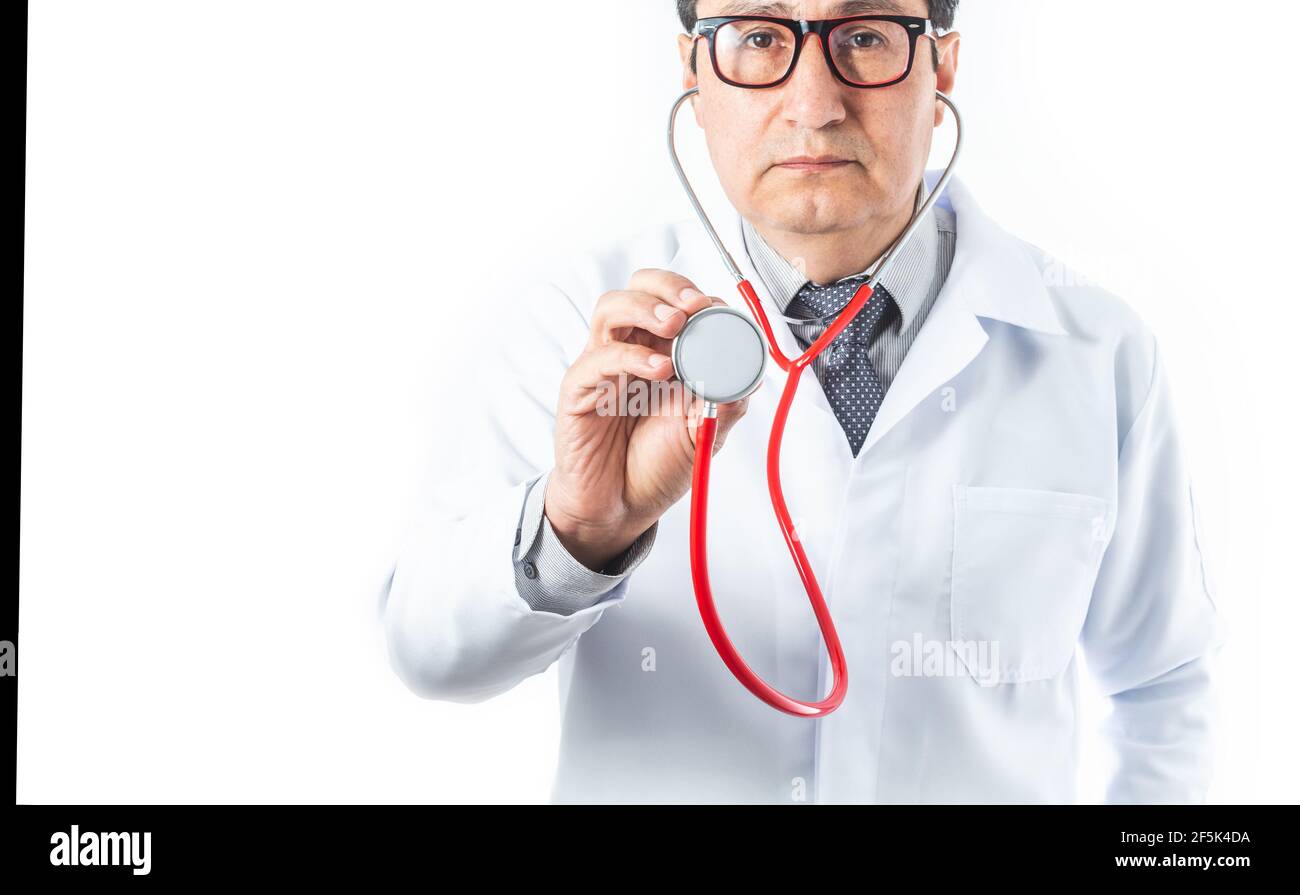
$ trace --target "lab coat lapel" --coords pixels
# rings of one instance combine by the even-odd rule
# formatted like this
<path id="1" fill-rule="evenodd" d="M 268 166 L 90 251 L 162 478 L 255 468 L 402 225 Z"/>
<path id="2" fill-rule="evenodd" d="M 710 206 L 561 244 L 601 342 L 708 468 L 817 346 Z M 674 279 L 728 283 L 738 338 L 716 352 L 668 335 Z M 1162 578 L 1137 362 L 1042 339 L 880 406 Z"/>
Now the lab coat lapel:
<path id="1" fill-rule="evenodd" d="M 987 342 L 988 336 L 976 317 L 960 299 L 960 284 L 950 277 L 888 389 L 858 457 L 866 456 L 878 442 L 928 395 L 958 374 L 977 356 Z"/>
<path id="2" fill-rule="evenodd" d="M 923 400 L 958 374 L 984 349 L 989 337 L 979 317 L 996 319 L 1045 333 L 1064 334 L 1039 270 L 1021 244 L 987 217 L 958 178 L 949 183 L 945 199 L 956 217 L 956 243 L 953 263 L 945 284 L 885 396 L 859 457 L 864 456 Z"/>

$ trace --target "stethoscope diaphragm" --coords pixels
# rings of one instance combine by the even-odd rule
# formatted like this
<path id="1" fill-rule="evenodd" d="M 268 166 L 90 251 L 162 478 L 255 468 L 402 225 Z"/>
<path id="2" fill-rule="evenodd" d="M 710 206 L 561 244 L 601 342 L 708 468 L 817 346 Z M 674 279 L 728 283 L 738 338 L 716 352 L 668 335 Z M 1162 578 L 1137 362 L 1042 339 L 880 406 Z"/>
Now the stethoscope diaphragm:
<path id="1" fill-rule="evenodd" d="M 713 404 L 725 404 L 740 400 L 752 394 L 761 384 L 767 361 L 767 349 L 763 335 L 757 324 L 746 315 L 730 307 L 716 306 L 695 313 L 672 342 L 672 362 L 677 376 L 687 390 L 700 399 Z"/>

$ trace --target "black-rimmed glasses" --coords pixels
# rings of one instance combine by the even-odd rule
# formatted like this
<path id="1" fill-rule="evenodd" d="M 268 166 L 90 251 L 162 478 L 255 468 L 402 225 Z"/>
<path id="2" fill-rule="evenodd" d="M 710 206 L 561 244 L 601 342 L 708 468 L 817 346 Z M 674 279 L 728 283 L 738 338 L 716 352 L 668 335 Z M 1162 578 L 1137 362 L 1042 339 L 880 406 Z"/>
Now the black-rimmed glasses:
<path id="1" fill-rule="evenodd" d="M 809 34 L 818 34 L 830 70 L 846 85 L 862 88 L 886 87 L 903 81 L 911 71 L 918 37 L 932 35 L 929 20 L 915 16 L 865 15 L 835 19 L 807 21 L 754 15 L 700 18 L 694 32 L 694 38 L 707 37 L 714 71 L 721 81 L 736 87 L 753 88 L 775 87 L 785 82 L 793 72 Z"/>

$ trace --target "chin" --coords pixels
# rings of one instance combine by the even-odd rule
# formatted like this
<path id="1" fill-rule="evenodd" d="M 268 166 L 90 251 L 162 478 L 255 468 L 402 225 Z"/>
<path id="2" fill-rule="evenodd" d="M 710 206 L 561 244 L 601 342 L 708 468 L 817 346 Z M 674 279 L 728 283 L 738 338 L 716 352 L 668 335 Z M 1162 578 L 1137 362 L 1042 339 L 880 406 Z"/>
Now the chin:
<path id="1" fill-rule="evenodd" d="M 804 195 L 787 197 L 771 206 L 769 212 L 761 215 L 781 230 L 802 235 L 814 235 L 850 229 L 860 225 L 867 214 L 860 197 L 851 201 L 842 196 L 830 195 L 820 195 L 820 191 L 812 191 Z"/>

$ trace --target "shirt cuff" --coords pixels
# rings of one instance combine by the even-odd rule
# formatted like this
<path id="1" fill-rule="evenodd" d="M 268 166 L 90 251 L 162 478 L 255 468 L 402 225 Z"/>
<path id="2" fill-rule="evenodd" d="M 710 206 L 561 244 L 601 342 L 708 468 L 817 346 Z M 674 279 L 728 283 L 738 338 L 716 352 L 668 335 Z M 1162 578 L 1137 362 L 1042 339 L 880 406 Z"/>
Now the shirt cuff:
<path id="1" fill-rule="evenodd" d="M 610 595 L 645 558 L 653 545 L 657 531 L 657 522 L 635 540 L 630 547 L 600 570 L 592 570 L 573 557 L 563 545 L 544 513 L 547 473 L 533 482 L 526 495 L 520 526 L 516 532 L 514 560 L 516 585 L 519 595 L 533 610 L 568 615 L 596 604 Z"/>

